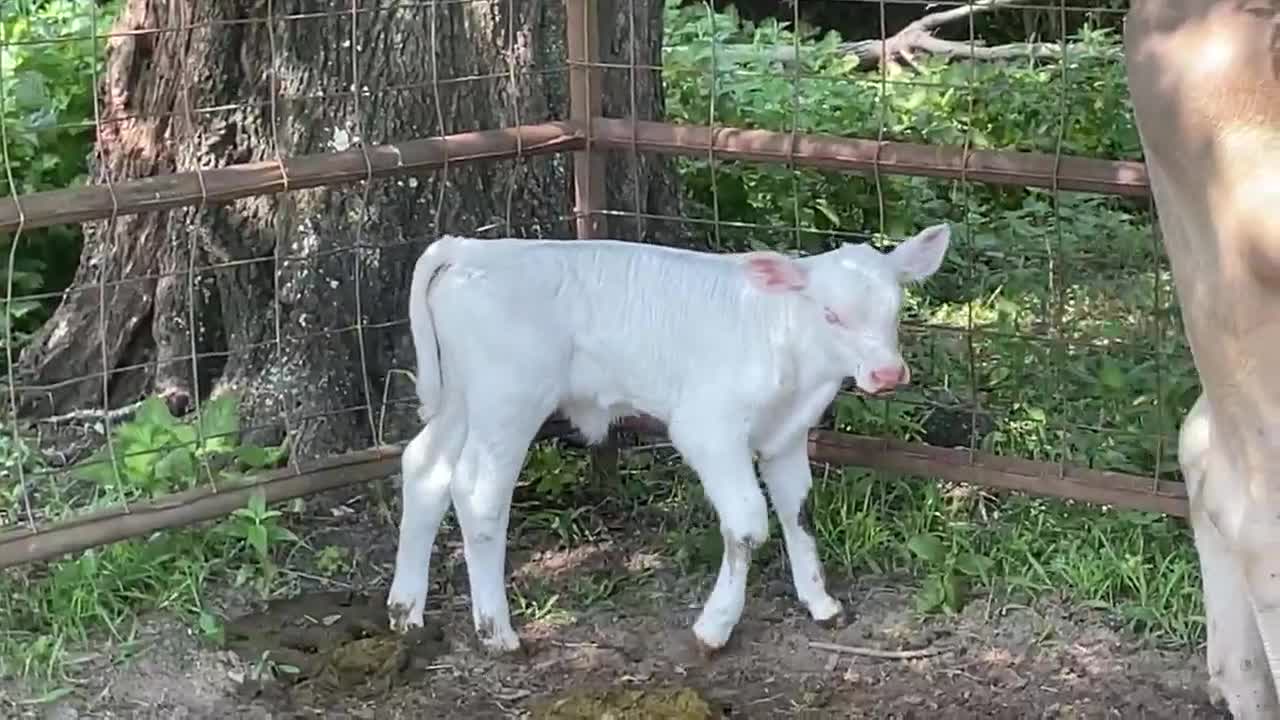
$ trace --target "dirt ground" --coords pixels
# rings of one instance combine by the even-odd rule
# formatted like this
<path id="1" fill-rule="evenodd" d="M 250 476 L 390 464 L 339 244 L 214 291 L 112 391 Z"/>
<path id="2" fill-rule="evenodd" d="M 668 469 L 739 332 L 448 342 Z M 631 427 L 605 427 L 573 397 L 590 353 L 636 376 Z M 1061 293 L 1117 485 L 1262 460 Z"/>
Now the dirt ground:
<path id="1" fill-rule="evenodd" d="M 959 617 L 918 619 L 912 611 L 912 589 L 906 579 L 830 577 L 831 591 L 846 604 L 847 624 L 825 630 L 809 620 L 792 593 L 780 547 L 771 542 L 754 568 L 745 615 L 727 649 L 707 660 L 693 650 L 689 628 L 712 583 L 709 572 L 683 573 L 643 532 L 564 548 L 548 538 L 523 536 L 513 543 L 509 561 L 513 618 L 526 646 L 518 656 L 494 658 L 481 653 L 473 638 L 457 531 L 444 535 L 435 562 L 427 630 L 409 640 L 387 637 L 382 604 L 394 554 L 394 529 L 362 512 L 336 513 L 321 499 L 323 521 L 306 538 L 310 547 L 341 543 L 358 553 L 366 570 L 334 582 L 299 573 L 295 595 L 264 608 L 230 592 L 218 600 L 231 616 L 223 649 L 202 641 L 186 626 L 164 616 L 149 619 L 125 661 L 109 648 L 85 658 L 77 667 L 78 689 L 53 704 L 18 706 L 19 717 L 80 718 L 361 718 L 678 718 L 1227 718 L 1208 704 L 1202 653 L 1161 651 L 1106 625 L 1099 614 L 1047 601 L 1034 607 L 999 607 L 989 600 L 974 600 Z M 870 657 L 856 649 L 922 651 L 909 658 Z M 810 646 L 811 641 L 847 646 L 855 651 Z M 339 507 L 352 507 L 354 500 L 338 498 Z M 644 711 L 646 701 L 666 709 Z"/>

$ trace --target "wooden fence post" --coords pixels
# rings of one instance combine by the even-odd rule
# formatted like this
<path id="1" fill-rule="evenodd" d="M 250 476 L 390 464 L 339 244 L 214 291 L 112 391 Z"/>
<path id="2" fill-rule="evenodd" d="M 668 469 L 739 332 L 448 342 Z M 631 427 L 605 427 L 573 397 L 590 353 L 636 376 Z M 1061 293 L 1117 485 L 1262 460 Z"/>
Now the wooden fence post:
<path id="1" fill-rule="evenodd" d="M 605 194 L 605 151 L 593 142 L 592 119 L 603 115 L 603 74 L 599 68 L 601 27 L 597 0 L 566 0 L 567 47 L 570 89 L 569 98 L 569 119 L 586 133 L 585 149 L 573 153 L 576 237 L 581 240 L 607 237 L 606 217 L 599 212 L 603 209 Z M 590 450 L 591 482 L 602 488 L 615 487 L 619 479 L 618 437 L 612 428 L 604 442 Z"/>

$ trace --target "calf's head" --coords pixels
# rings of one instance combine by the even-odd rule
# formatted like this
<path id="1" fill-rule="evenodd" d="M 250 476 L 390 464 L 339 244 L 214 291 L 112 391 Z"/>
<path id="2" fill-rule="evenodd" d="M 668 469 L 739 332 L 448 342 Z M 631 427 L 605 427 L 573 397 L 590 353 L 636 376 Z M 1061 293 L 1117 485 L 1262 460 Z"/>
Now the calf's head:
<path id="1" fill-rule="evenodd" d="M 863 391 L 874 394 L 889 391 L 910 381 L 910 373 L 898 347 L 898 326 L 904 284 L 926 280 L 938 270 L 949 246 L 950 230 L 946 223 L 926 228 L 885 254 L 866 244 L 847 244 L 826 253 L 803 258 L 792 258 L 769 252 L 748 253 L 745 259 L 749 282 L 758 290 L 770 293 L 791 293 L 801 297 L 800 313 L 812 314 L 801 322 L 824 328 L 827 347 L 831 348 L 840 367 Z"/>

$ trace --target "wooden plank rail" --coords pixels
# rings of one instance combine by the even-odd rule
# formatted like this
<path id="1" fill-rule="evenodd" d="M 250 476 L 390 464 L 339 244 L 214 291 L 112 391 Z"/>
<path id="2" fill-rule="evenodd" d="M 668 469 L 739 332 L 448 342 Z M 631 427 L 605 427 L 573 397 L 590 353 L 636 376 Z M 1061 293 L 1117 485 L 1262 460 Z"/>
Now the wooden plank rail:
<path id="1" fill-rule="evenodd" d="M 53 558 L 92 547 L 217 518 L 245 505 L 252 493 L 263 492 L 268 504 L 384 477 L 399 471 L 400 447 L 383 447 L 340 455 L 304 465 L 297 469 L 287 468 L 258 474 L 252 483 L 215 489 L 199 488 L 132 505 L 126 510 L 120 507 L 82 515 L 38 529 L 16 528 L 0 533 L 0 569 Z M 812 462 L 857 466 L 1026 492 L 1032 494 L 1155 512 L 1181 517 L 1188 515 L 1184 484 L 1119 473 L 1105 472 L 977 452 L 826 431 L 813 431 L 808 442 Z M 634 418 L 620 422 L 621 428 L 652 437 L 664 436 L 662 426 L 648 419 Z M 545 422 L 538 439 L 569 436 L 572 428 L 562 419 Z"/>

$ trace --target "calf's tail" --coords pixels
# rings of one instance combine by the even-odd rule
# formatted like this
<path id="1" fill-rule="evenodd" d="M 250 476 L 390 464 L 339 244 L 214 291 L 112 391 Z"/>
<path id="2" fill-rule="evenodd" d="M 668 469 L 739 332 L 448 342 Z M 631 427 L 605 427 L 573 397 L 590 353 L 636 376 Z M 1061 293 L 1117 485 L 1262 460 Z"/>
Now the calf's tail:
<path id="1" fill-rule="evenodd" d="M 440 348 L 430 301 L 430 293 L 434 281 L 450 264 L 454 241 L 448 236 L 444 236 L 431 243 L 419 257 L 415 265 L 411 281 L 408 312 L 410 329 L 416 357 L 416 392 L 420 404 L 419 415 L 424 423 L 428 422 L 438 409 L 443 387 L 443 379 L 440 358 Z"/>

